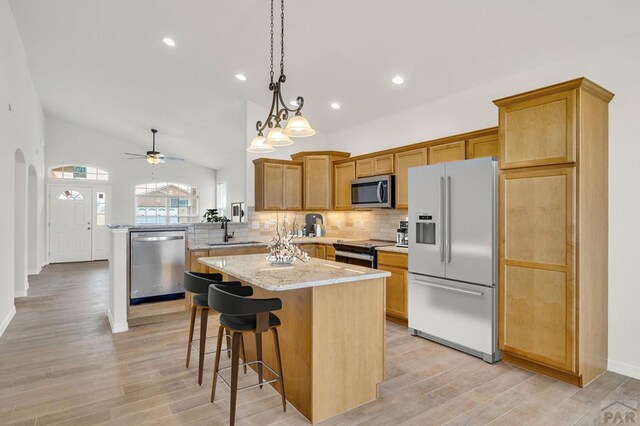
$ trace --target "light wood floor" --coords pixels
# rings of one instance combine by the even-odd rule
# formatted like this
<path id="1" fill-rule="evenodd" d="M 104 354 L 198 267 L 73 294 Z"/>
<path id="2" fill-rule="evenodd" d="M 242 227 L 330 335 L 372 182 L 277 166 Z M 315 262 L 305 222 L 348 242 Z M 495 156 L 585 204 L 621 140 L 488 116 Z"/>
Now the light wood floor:
<path id="1" fill-rule="evenodd" d="M 205 379 L 202 388 L 197 385 L 197 366 L 186 370 L 184 363 L 188 316 L 186 312 L 139 319 L 129 332 L 111 335 L 106 315 L 107 285 L 108 275 L 106 262 L 48 266 L 40 275 L 30 277 L 29 297 L 16 300 L 17 314 L 0 341 L 0 424 L 70 424 L 85 425 L 102 423 L 134 425 L 146 424 L 225 424 L 228 418 L 228 392 L 224 386 L 218 386 L 219 400 L 209 404 L 211 378 L 211 355 L 207 359 Z M 477 359 L 422 339 L 409 336 L 403 326 L 387 323 L 387 379 L 381 387 L 379 399 L 325 422 L 329 425 L 375 424 L 380 425 L 416 424 L 596 424 L 599 418 L 602 400 L 640 401 L 640 381 L 607 372 L 584 390 L 501 363 L 491 366 Z M 278 394 L 269 387 L 240 392 L 237 419 L 240 424 L 269 425 L 290 425 L 307 424 L 306 420 L 291 407 L 283 414 Z M 210 336 L 215 333 L 216 321 L 211 319 Z"/>

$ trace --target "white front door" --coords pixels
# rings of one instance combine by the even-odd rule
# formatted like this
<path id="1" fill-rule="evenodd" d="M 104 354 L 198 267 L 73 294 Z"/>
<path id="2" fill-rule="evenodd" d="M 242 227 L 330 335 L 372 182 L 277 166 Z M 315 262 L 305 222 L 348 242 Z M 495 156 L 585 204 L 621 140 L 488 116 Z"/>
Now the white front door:
<path id="1" fill-rule="evenodd" d="M 50 243 L 50 263 L 65 262 L 88 261 L 92 260 L 92 223 L 93 191 L 91 187 L 87 187 L 68 185 L 51 185 L 49 193 L 50 223 L 49 241 Z"/>

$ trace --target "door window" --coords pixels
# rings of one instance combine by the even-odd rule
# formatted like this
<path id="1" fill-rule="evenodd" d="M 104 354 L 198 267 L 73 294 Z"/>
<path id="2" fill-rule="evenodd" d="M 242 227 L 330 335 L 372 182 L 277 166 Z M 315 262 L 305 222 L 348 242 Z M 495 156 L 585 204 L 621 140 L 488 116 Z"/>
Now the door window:
<path id="1" fill-rule="evenodd" d="M 78 191 L 72 190 L 65 190 L 58 196 L 58 200 L 80 200 L 80 201 L 84 199 L 82 193 L 81 195 Z"/>
<path id="2" fill-rule="evenodd" d="M 96 192 L 96 225 L 106 225 L 106 192 Z"/>

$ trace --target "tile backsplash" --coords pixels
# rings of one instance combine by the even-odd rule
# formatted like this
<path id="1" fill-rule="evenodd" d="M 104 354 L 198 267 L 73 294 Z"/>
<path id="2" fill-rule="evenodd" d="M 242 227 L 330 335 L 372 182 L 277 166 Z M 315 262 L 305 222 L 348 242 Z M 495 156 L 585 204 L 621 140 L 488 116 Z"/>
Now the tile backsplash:
<path id="1" fill-rule="evenodd" d="M 380 209 L 368 211 L 333 211 L 317 212 L 323 215 L 327 236 L 340 238 L 373 239 L 395 241 L 397 229 L 401 220 L 407 220 L 407 210 L 388 210 Z M 294 222 L 299 225 L 304 225 L 305 212 L 257 212 L 251 207 L 247 211 L 248 223 L 229 223 L 229 232 L 235 232 L 235 240 L 241 240 L 262 239 L 270 237 L 274 234 L 276 223 L 286 217 L 290 222 Z M 220 223 L 196 223 L 189 226 L 189 243 L 194 244 L 222 241 L 224 233 Z"/>

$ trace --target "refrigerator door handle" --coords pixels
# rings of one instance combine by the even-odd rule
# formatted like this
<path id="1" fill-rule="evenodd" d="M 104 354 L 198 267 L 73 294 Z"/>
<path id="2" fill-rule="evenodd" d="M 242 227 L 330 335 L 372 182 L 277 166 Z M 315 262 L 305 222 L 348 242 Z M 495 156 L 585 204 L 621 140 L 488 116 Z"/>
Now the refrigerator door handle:
<path id="1" fill-rule="evenodd" d="M 440 254 L 440 261 L 443 262 L 445 261 L 445 231 L 444 233 L 445 228 L 442 224 L 444 220 L 445 200 L 444 201 L 445 188 L 444 177 L 441 176 L 440 179 L 440 248 L 439 246 Z"/>
<path id="2" fill-rule="evenodd" d="M 383 185 L 382 181 L 379 181 L 377 185 L 377 191 L 376 193 L 378 202 L 380 203 L 384 202 L 383 201 L 382 197 L 383 199 L 382 186 Z"/>
<path id="3" fill-rule="evenodd" d="M 452 252 L 451 243 L 451 177 L 447 175 L 447 186 L 446 184 L 447 192 L 447 215 L 446 222 L 447 244 L 447 262 L 451 263 Z"/>
<path id="4" fill-rule="evenodd" d="M 468 294 L 476 296 L 483 296 L 485 292 L 479 292 L 451 287 L 432 283 L 425 281 L 414 279 L 413 282 L 414 282 L 432 287 L 457 292 Z"/>

